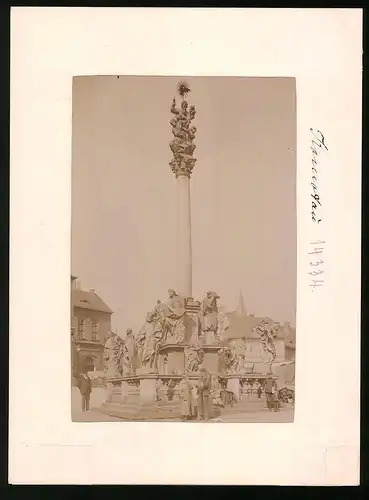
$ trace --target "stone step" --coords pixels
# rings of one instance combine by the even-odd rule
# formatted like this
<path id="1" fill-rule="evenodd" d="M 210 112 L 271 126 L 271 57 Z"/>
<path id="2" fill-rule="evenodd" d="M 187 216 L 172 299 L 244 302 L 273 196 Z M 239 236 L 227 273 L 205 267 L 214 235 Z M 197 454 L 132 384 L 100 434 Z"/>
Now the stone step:
<path id="1" fill-rule="evenodd" d="M 137 402 L 128 402 L 124 403 L 116 402 L 109 402 L 107 403 L 103 403 L 102 407 L 114 407 L 121 408 L 123 407 L 127 409 L 133 410 L 135 409 L 143 411 L 151 411 L 155 410 L 160 411 L 173 411 L 180 408 L 180 404 L 174 405 L 162 405 L 148 404 Z"/>
<path id="2" fill-rule="evenodd" d="M 127 420 L 146 421 L 151 420 L 155 421 L 162 420 L 181 420 L 181 409 L 180 402 L 173 402 L 173 404 L 167 404 L 139 403 L 141 402 L 134 403 L 130 402 L 124 403 L 109 402 L 111 403 L 103 403 L 101 407 L 97 408 L 93 408 L 93 411 L 98 413 L 120 418 L 123 420 Z M 213 407 L 210 417 L 215 418 L 219 416 L 220 412 L 219 408 Z"/>
<path id="3" fill-rule="evenodd" d="M 176 419 L 180 418 L 180 406 L 178 405 L 158 406 L 160 405 L 152 406 L 154 405 L 136 404 L 104 403 L 100 408 L 94 409 L 94 411 L 127 420 L 161 420 Z"/>

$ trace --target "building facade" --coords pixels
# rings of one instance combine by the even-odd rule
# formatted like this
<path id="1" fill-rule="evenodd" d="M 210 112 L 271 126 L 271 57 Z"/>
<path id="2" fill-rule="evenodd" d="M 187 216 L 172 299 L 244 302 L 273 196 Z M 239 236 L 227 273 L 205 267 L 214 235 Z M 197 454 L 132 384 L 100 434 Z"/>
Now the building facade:
<path id="1" fill-rule="evenodd" d="M 261 344 L 259 335 L 255 331 L 256 326 L 260 323 L 263 318 L 254 316 L 253 314 L 248 314 L 244 305 L 243 298 L 241 292 L 238 305 L 235 311 L 226 314 L 229 322 L 229 327 L 226 331 L 227 337 L 236 341 L 243 349 L 247 361 L 251 363 L 259 363 L 263 357 L 263 350 Z M 295 331 L 288 322 L 281 324 L 274 341 L 276 352 L 276 363 L 288 360 L 294 360 L 295 344 L 294 340 Z M 269 318 L 266 318 L 271 326 L 277 322 Z"/>
<path id="2" fill-rule="evenodd" d="M 72 376 L 77 377 L 83 369 L 89 372 L 94 371 L 102 371 L 104 368 L 104 346 L 111 330 L 111 321 L 112 311 L 99 296 L 95 290 L 82 290 L 79 286 L 77 279 L 73 279 L 72 284 L 71 296 L 72 304 L 71 333 L 72 341 Z"/>

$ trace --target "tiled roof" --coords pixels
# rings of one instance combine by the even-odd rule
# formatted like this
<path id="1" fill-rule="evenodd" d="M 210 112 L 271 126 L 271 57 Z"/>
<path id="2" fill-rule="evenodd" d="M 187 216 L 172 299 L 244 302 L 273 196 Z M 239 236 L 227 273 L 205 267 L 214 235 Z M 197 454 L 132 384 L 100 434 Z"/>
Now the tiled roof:
<path id="1" fill-rule="evenodd" d="M 72 289 L 72 295 L 73 307 L 77 307 L 90 310 L 109 313 L 111 314 L 113 312 L 97 294 L 93 291 L 89 291 L 77 289 Z"/>
<path id="2" fill-rule="evenodd" d="M 226 336 L 229 338 L 240 338 L 244 337 L 249 338 L 255 338 L 259 339 L 258 334 L 254 330 L 257 325 L 261 322 L 263 318 L 258 317 L 251 315 L 242 315 L 237 312 L 232 312 L 227 314 L 230 325 L 226 332 Z M 281 325 L 279 330 L 277 334 L 277 338 L 284 338 L 284 334 L 283 325 Z M 276 322 L 269 318 L 265 318 L 268 322 L 270 326 Z"/>
<path id="3" fill-rule="evenodd" d="M 226 332 L 226 335 L 230 338 L 239 338 L 243 337 L 250 338 L 259 338 L 257 334 L 253 330 L 257 325 L 260 321 L 260 318 L 244 315 L 240 315 L 236 312 L 232 312 L 227 314 L 229 322 L 229 327 Z"/>

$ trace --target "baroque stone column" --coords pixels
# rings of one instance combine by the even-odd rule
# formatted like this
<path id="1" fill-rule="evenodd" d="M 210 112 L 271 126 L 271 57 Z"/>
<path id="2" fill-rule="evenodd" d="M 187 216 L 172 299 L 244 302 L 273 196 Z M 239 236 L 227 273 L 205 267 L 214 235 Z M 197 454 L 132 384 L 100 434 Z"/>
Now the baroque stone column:
<path id="1" fill-rule="evenodd" d="M 173 158 L 170 163 L 171 168 L 176 177 L 177 189 L 177 292 L 184 297 L 192 297 L 192 270 L 191 225 L 190 186 L 190 179 L 196 160 L 193 156 L 195 148 L 194 140 L 197 128 L 191 125 L 196 113 L 195 106 L 189 106 L 186 97 L 191 90 L 186 82 L 180 81 L 177 86 L 177 90 L 182 99 L 181 105 L 177 109 L 175 97 L 172 101 L 171 112 L 174 116 L 170 122 L 172 129 L 173 139 L 170 143 L 170 148 L 173 154 Z"/>
<path id="2" fill-rule="evenodd" d="M 192 297 L 192 253 L 191 230 L 191 218 L 190 195 L 190 180 L 189 176 L 180 173 L 177 177 L 176 184 L 177 182 L 177 287 L 179 294 L 185 297 Z"/>

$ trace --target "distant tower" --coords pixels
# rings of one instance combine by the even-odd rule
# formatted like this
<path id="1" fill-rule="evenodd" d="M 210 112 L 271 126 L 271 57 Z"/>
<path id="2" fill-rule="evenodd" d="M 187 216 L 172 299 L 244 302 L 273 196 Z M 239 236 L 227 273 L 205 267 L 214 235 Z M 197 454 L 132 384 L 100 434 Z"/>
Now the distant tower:
<path id="1" fill-rule="evenodd" d="M 247 316 L 247 312 L 245 307 L 244 302 L 242 291 L 242 289 L 240 289 L 240 293 L 238 303 L 236 310 L 237 314 L 241 316 Z"/>

